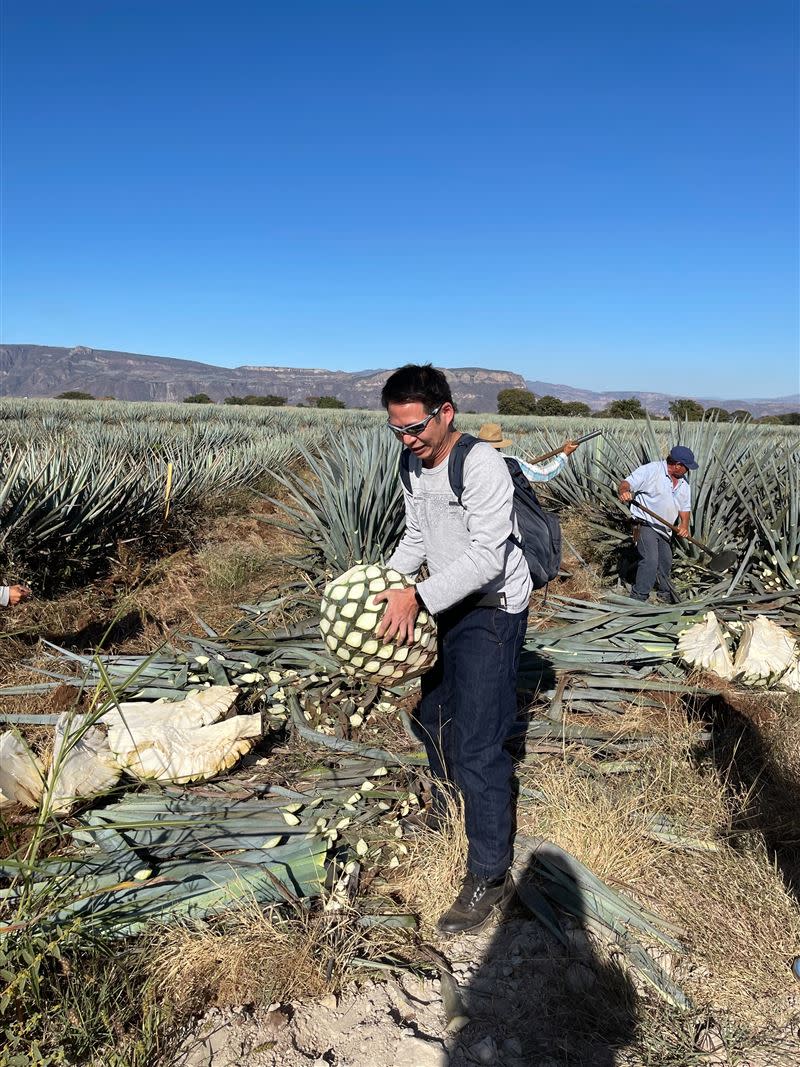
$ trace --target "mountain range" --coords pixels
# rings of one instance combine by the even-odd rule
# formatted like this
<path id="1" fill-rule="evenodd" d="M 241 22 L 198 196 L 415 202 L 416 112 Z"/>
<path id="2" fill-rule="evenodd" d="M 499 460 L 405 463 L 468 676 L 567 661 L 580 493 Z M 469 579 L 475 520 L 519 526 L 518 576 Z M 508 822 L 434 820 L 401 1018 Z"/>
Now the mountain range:
<path id="1" fill-rule="evenodd" d="M 272 394 L 285 397 L 290 404 L 305 403 L 309 397 L 335 396 L 349 407 L 378 408 L 381 387 L 390 371 L 385 369 L 354 372 L 248 365 L 228 369 L 195 361 L 98 349 L 82 346 L 69 348 L 27 344 L 7 344 L 0 346 L 0 397 L 51 397 L 66 391 L 84 391 L 98 397 L 110 396 L 123 400 L 180 401 L 191 394 L 204 393 L 217 403 L 229 396 Z M 482 368 L 446 369 L 459 409 L 494 413 L 498 391 L 509 388 L 528 389 L 538 396 L 551 395 L 565 401 L 582 401 L 595 411 L 606 407 L 612 400 L 638 397 L 646 409 L 655 414 L 666 414 L 675 395 L 640 391 L 613 391 L 597 392 L 549 382 L 528 381 L 514 372 Z M 718 406 L 733 410 L 746 410 L 757 416 L 800 410 L 800 394 L 768 399 L 731 399 L 693 397 L 705 406 Z"/>

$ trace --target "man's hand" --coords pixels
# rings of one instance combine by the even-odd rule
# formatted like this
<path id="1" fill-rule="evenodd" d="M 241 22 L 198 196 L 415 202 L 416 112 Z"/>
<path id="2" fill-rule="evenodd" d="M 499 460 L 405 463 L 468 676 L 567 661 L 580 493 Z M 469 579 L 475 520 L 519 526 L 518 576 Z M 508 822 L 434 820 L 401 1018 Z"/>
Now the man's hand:
<path id="1" fill-rule="evenodd" d="M 625 503 L 629 503 L 634 499 L 634 495 L 631 490 L 630 484 L 626 481 L 619 482 L 618 493 L 619 500 Z"/>
<path id="2" fill-rule="evenodd" d="M 572 440 L 566 440 L 562 446 L 561 450 L 566 456 L 570 456 L 578 448 L 578 444 Z"/>
<path id="3" fill-rule="evenodd" d="M 14 606 L 27 599 L 32 595 L 30 588 L 21 584 L 17 584 L 9 587 L 9 606 Z"/>
<path id="4" fill-rule="evenodd" d="M 395 640 L 401 644 L 413 644 L 415 623 L 419 608 L 416 598 L 416 591 L 414 585 L 403 589 L 388 590 L 377 594 L 372 598 L 375 603 L 386 601 L 386 608 L 377 630 L 377 636 L 385 641 Z"/>

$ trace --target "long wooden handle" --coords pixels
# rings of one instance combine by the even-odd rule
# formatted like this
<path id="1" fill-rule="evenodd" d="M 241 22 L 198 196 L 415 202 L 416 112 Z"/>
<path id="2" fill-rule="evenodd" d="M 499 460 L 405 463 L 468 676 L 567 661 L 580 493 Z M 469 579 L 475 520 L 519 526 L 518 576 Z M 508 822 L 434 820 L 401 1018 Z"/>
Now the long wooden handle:
<path id="1" fill-rule="evenodd" d="M 557 455 L 563 450 L 560 447 L 539 456 L 527 462 L 532 466 L 540 463 Z"/>
<path id="2" fill-rule="evenodd" d="M 634 499 L 632 502 L 641 511 L 654 518 L 670 529 L 678 536 L 683 538 L 689 541 L 705 551 L 713 554 L 712 550 L 708 548 L 705 544 L 688 534 L 681 534 L 678 530 L 675 525 Z"/>
<path id="3" fill-rule="evenodd" d="M 562 446 L 537 457 L 529 461 L 530 465 L 535 465 L 553 457 L 559 454 L 563 449 L 563 444 Z M 603 430 L 594 430 L 574 440 L 573 443 L 579 445 L 584 442 L 602 434 Z"/>

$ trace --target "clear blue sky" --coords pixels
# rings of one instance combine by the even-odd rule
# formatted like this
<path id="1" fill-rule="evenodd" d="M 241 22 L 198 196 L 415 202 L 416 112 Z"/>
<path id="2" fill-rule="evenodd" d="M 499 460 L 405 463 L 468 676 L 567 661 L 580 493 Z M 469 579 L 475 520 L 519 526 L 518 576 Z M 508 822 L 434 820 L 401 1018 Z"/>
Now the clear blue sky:
<path id="1" fill-rule="evenodd" d="M 102 347 L 234 365 L 250 363 L 356 370 L 429 359 L 443 366 L 489 366 L 574 386 L 736 397 L 783 395 L 800 390 L 798 346 L 798 18 L 795 0 L 594 0 L 583 2 L 404 0 L 219 0 L 3 0 L 2 341 Z"/>

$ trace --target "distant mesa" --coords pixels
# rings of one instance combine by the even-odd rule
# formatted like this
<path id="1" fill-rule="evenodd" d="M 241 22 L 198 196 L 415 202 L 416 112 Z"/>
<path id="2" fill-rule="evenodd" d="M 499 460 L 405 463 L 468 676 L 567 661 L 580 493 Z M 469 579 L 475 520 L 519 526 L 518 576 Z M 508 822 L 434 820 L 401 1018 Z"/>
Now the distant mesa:
<path id="1" fill-rule="evenodd" d="M 348 372 L 246 364 L 235 368 L 213 366 L 197 361 L 96 349 L 88 346 L 56 347 L 27 344 L 0 345 L 0 397 L 51 397 L 68 391 L 87 392 L 95 396 L 113 396 L 121 400 L 174 401 L 204 393 L 215 403 L 227 398 L 269 394 L 286 397 L 289 404 L 305 404 L 309 396 L 333 397 L 354 408 L 379 409 L 381 387 L 392 368 Z M 505 389 L 528 389 L 538 397 L 551 396 L 566 402 L 575 401 L 587 404 L 595 412 L 615 400 L 637 397 L 652 414 L 667 414 L 673 395 L 650 392 L 597 392 L 549 382 L 529 381 L 510 371 L 476 367 L 446 369 L 457 404 L 462 411 L 496 412 L 497 393 Z M 755 417 L 800 410 L 800 395 L 762 400 L 695 397 L 701 404 L 751 412 Z"/>

